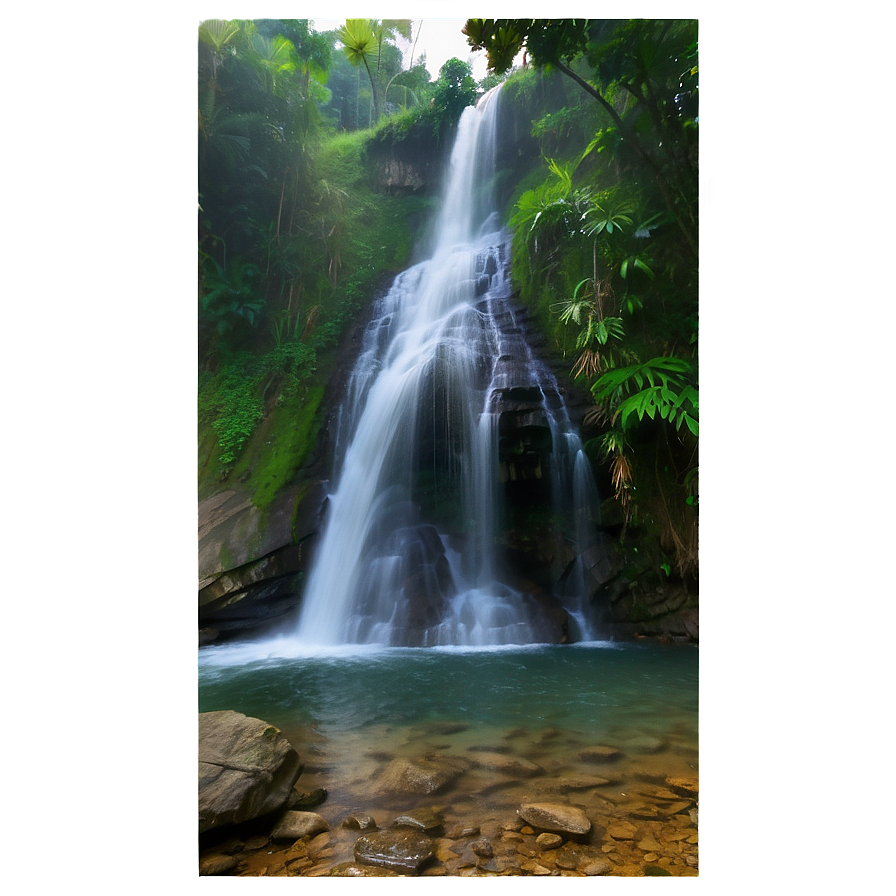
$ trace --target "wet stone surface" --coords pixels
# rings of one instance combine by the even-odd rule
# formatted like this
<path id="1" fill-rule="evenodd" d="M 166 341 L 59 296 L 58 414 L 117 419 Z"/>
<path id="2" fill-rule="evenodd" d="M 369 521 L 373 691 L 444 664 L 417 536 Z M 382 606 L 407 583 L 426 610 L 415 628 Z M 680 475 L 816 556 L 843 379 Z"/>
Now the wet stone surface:
<path id="1" fill-rule="evenodd" d="M 434 855 L 432 839 L 414 831 L 396 829 L 388 831 L 382 831 L 360 838 L 356 843 L 354 849 L 356 859 L 364 864 L 406 871 L 415 872 Z"/>

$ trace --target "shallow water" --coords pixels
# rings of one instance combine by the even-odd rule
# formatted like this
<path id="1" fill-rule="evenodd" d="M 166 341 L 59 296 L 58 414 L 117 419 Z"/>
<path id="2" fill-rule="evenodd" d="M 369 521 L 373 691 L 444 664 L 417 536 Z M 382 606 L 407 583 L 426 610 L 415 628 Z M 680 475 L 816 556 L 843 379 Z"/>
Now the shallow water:
<path id="1" fill-rule="evenodd" d="M 587 643 L 571 645 L 478 649 L 347 649 L 301 656 L 289 641 L 210 647 L 200 651 L 200 710 L 233 709 L 277 725 L 298 750 L 306 766 L 296 789 L 326 788 L 329 798 L 315 810 L 336 830 L 352 809 L 371 813 L 382 827 L 404 811 L 435 806 L 444 813 L 446 828 L 454 824 L 492 825 L 496 832 L 516 819 L 516 808 L 524 801 L 562 801 L 582 808 L 604 830 L 616 820 L 634 820 L 643 836 L 676 835 L 694 823 L 692 799 L 680 805 L 650 791 L 673 777 L 697 778 L 698 649 L 692 645 Z M 390 770 L 403 761 L 452 771 L 434 792 L 396 792 L 387 785 Z M 595 763 L 586 750 L 599 744 L 619 751 L 612 761 Z M 535 763 L 537 772 L 520 774 L 513 762 Z M 672 869 L 685 863 L 672 851 L 666 857 Z"/>

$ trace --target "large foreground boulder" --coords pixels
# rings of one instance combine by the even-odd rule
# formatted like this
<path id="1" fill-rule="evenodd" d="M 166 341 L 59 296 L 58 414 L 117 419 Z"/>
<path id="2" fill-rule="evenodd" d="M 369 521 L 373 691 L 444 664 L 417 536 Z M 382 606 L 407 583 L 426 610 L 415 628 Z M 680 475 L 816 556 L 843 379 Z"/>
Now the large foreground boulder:
<path id="1" fill-rule="evenodd" d="M 260 720 L 232 711 L 199 713 L 199 833 L 224 825 L 241 823 L 278 810 L 284 806 L 302 769 L 299 755 L 278 729 Z"/>

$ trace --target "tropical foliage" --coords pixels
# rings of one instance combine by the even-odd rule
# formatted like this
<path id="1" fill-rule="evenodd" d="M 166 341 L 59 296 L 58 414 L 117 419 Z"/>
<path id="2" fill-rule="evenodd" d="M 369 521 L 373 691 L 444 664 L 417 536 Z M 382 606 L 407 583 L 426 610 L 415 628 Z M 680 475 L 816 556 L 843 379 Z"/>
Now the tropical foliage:
<path id="1" fill-rule="evenodd" d="M 516 196 L 509 215 L 515 234 L 513 272 L 524 300 L 532 306 L 570 361 L 570 371 L 589 387 L 595 406 L 585 417 L 592 451 L 607 463 L 612 491 L 623 514 L 623 527 L 655 535 L 662 549 L 654 553 L 653 564 L 686 577 L 696 575 L 696 506 L 698 414 L 697 360 L 697 29 L 694 21 L 518 20 L 470 19 L 464 29 L 471 47 L 485 49 L 493 72 L 506 72 L 523 53 L 534 69 L 519 71 L 504 89 L 519 105 L 536 111 L 531 131 L 544 156 L 543 167 Z M 539 106 L 535 78 L 551 85 L 551 102 Z"/>
<path id="2" fill-rule="evenodd" d="M 440 79 L 431 83 L 421 58 L 405 68 L 396 40 L 412 37 L 409 20 L 349 20 L 335 32 L 317 33 L 309 20 L 203 21 L 199 27 L 198 83 L 199 289 L 200 432 L 208 477 L 230 476 L 258 425 L 276 408 L 293 402 L 295 415 L 305 414 L 309 394 L 319 398 L 338 336 L 383 274 L 400 270 L 409 260 L 415 232 L 430 202 L 426 195 L 382 195 L 372 177 L 368 149 L 376 130 L 366 128 L 381 118 L 380 131 L 410 108 L 448 130 L 477 93 L 465 64 L 449 65 Z M 440 138 L 431 130 L 426 150 L 434 159 Z M 305 426 L 310 440 L 312 420 Z"/>

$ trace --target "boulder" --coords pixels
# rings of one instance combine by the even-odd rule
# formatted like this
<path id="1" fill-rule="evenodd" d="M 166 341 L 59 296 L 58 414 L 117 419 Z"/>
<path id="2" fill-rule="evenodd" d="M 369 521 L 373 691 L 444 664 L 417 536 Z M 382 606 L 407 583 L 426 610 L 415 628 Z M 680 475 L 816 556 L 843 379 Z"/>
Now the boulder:
<path id="1" fill-rule="evenodd" d="M 572 806 L 554 803 L 524 803 L 518 810 L 518 815 L 531 826 L 547 831 L 575 836 L 583 836 L 591 830 L 591 822 L 583 810 Z"/>
<path id="2" fill-rule="evenodd" d="M 356 860 L 363 864 L 416 873 L 434 854 L 433 840 L 418 831 L 403 829 L 394 829 L 374 833 L 360 838 L 355 843 L 354 851 Z"/>
<path id="3" fill-rule="evenodd" d="M 281 809 L 286 803 L 302 769 L 299 755 L 278 729 L 261 720 L 233 711 L 199 713 L 199 833 L 229 824 L 241 823 Z"/>

